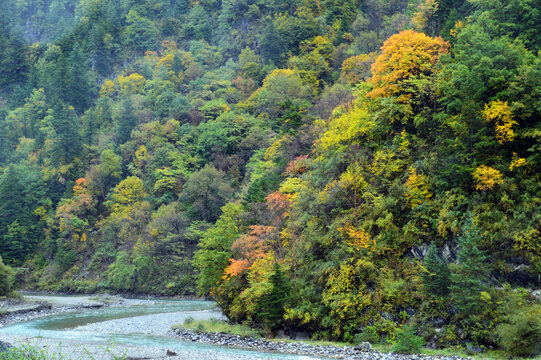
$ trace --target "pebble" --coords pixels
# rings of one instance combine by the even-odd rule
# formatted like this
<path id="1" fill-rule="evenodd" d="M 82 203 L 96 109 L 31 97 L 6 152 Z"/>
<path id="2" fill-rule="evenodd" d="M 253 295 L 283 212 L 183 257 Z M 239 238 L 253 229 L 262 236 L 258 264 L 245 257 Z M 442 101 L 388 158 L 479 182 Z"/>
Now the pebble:
<path id="1" fill-rule="evenodd" d="M 414 355 L 407 354 L 387 353 L 372 350 L 370 343 L 363 343 L 355 347 L 340 347 L 328 345 L 313 345 L 301 342 L 294 342 L 274 341 L 253 337 L 211 332 L 203 332 L 199 333 L 194 331 L 182 328 L 171 330 L 172 334 L 186 341 L 210 343 L 221 346 L 227 346 L 264 351 L 268 351 L 301 355 L 323 357 L 352 360 L 456 360 L 465 358 L 454 356 L 433 356 L 416 354 Z"/>

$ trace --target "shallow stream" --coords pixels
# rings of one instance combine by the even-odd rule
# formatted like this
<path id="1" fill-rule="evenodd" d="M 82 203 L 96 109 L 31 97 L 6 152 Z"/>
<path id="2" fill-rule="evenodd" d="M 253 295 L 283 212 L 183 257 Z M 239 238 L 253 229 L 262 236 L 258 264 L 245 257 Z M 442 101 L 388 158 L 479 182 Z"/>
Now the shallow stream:
<path id="1" fill-rule="evenodd" d="M 114 306 L 80 311 L 48 316 L 10 325 L 0 328 L 0 332 L 8 334 L 92 342 L 102 342 L 132 345 L 140 345 L 178 350 L 185 350 L 208 351 L 212 353 L 230 354 L 233 359 L 235 355 L 258 359 L 272 359 L 299 360 L 318 359 L 314 357 L 271 353 L 225 347 L 209 344 L 182 341 L 164 334 L 173 323 L 181 323 L 188 317 L 199 319 L 221 318 L 221 314 L 215 307 L 215 303 L 208 301 L 178 300 L 156 300 L 143 305 L 136 305 L 121 307 Z"/>

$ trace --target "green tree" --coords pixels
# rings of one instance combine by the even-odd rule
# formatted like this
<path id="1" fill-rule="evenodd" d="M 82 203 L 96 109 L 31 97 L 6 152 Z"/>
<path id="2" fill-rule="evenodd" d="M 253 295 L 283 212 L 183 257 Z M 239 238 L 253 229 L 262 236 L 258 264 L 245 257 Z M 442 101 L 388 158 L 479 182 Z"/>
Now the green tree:
<path id="1" fill-rule="evenodd" d="M 82 143 L 79 132 L 79 120 L 73 108 L 67 106 L 62 103 L 58 103 L 52 114 L 52 124 L 54 128 L 54 140 L 51 152 L 52 160 L 55 165 L 62 165 L 71 163 L 76 157 L 80 156 L 82 148 Z"/>
<path id="2" fill-rule="evenodd" d="M 444 260 L 440 259 L 437 253 L 437 249 L 434 243 L 431 243 L 423 263 L 426 270 L 422 276 L 425 290 L 427 294 L 434 296 L 444 296 L 448 294 L 449 290 L 448 288 L 450 283 L 450 274 L 448 265 Z"/>
<path id="3" fill-rule="evenodd" d="M 0 296 L 7 296 L 11 294 L 13 290 L 13 280 L 14 280 L 13 276 L 14 274 L 12 268 L 4 264 L 4 263 L 1 257 L 0 258 Z"/>
<path id="4" fill-rule="evenodd" d="M 24 54 L 24 48 L 23 43 L 19 40 L 10 36 L 10 32 L 9 32 L 2 16 L 0 16 L 0 47 L 2 50 L 0 53 L 0 88 L 19 82 L 23 81 L 26 79 L 29 66 Z"/>
<path id="5" fill-rule="evenodd" d="M 221 208 L 222 213 L 214 226 L 209 229 L 204 233 L 199 242 L 197 251 L 194 255 L 192 263 L 198 272 L 197 277 L 197 288 L 199 295 L 204 296 L 209 294 L 214 295 L 215 291 L 221 284 L 224 270 L 229 264 L 229 260 L 232 256 L 231 251 L 231 246 L 235 240 L 239 237 L 240 231 L 240 216 L 244 208 L 239 204 L 229 203 Z"/>
<path id="6" fill-rule="evenodd" d="M 155 49 L 157 45 L 157 30 L 153 22 L 149 19 L 140 15 L 134 10 L 130 10 L 126 17 L 126 21 L 128 25 L 125 30 L 126 39 L 128 47 L 139 52 L 150 51 Z"/>
<path id="7" fill-rule="evenodd" d="M 270 292 L 266 294 L 259 299 L 259 309 L 260 307 L 259 317 L 267 329 L 274 331 L 278 329 L 282 323 L 285 312 L 285 306 L 288 302 L 291 289 L 287 280 L 287 279 L 282 271 L 281 267 L 278 263 L 274 263 L 273 267 L 273 271 L 269 278 L 271 285 Z"/>
<path id="8" fill-rule="evenodd" d="M 392 351 L 403 353 L 408 353 L 412 354 L 417 353 L 421 350 L 421 348 L 424 343 L 424 338 L 415 335 L 414 328 L 410 325 L 404 325 L 402 328 L 398 329 L 395 341 L 392 347 Z"/>
<path id="9" fill-rule="evenodd" d="M 69 68 L 66 76 L 67 100 L 77 110 L 81 112 L 88 108 L 91 103 L 95 88 L 92 84 L 91 76 L 87 67 L 85 54 L 79 43 L 75 43 L 68 59 Z"/>
<path id="10" fill-rule="evenodd" d="M 68 68 L 68 63 L 60 47 L 56 45 L 49 45 L 44 53 L 40 58 L 36 66 L 37 83 L 39 87 L 44 88 L 47 97 L 53 105 L 58 105 L 63 101 L 65 101 L 67 96 L 66 79 Z"/>
<path id="11" fill-rule="evenodd" d="M 283 42 L 273 22 L 274 21 L 268 21 L 264 28 L 262 33 L 260 42 L 261 50 L 261 54 L 263 58 L 267 63 L 271 63 L 277 66 L 281 64 L 281 55 L 285 50 Z"/>
<path id="12" fill-rule="evenodd" d="M 209 222 L 215 222 L 220 214 L 220 210 L 232 194 L 233 190 L 229 183 L 225 178 L 225 174 L 221 171 L 216 169 L 212 164 L 207 164 L 204 168 L 194 173 L 184 185 L 181 200 L 187 208 L 189 214 L 192 218 L 202 220 Z"/>
<path id="13" fill-rule="evenodd" d="M 530 305 L 520 307 L 513 309 L 511 313 L 505 316 L 504 321 L 498 328 L 498 333 L 502 344 L 505 349 L 514 356 L 527 357 L 533 357 L 541 353 L 541 305 Z"/>
<path id="14" fill-rule="evenodd" d="M 129 97 L 123 99 L 116 110 L 113 114 L 113 119 L 115 126 L 115 140 L 117 144 L 122 144 L 129 140 L 131 133 L 133 129 L 137 124 L 137 117 L 133 108 L 133 103 Z"/>
<path id="15" fill-rule="evenodd" d="M 449 288 L 452 303 L 458 310 L 458 316 L 463 319 L 468 320 L 477 315 L 480 311 L 483 303 L 481 299 L 481 292 L 487 291 L 488 287 L 488 277 L 490 270 L 490 266 L 488 262 L 488 256 L 479 248 L 482 238 L 480 231 L 470 218 L 468 219 L 463 228 L 458 240 L 457 264 L 451 268 L 451 274 L 450 276 L 451 284 Z"/>

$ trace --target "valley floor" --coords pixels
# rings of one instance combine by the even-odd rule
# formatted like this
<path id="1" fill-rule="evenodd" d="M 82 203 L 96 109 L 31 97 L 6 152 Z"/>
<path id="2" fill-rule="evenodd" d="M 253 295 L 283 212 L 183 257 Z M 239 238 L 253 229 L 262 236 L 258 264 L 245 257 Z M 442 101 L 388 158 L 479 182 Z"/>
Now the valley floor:
<path id="1" fill-rule="evenodd" d="M 213 359 L 221 360 L 268 359 L 319 359 L 326 358 L 376 360 L 404 360 L 411 359 L 436 360 L 455 360 L 459 357 L 450 356 L 402 355 L 387 353 L 359 351 L 350 347 L 318 346 L 299 342 L 269 341 L 261 339 L 222 334 L 217 337 L 212 334 L 196 334 L 187 330 L 172 332 L 171 328 L 177 324 L 181 324 L 186 317 L 191 317 L 197 320 L 210 317 L 220 319 L 220 313 L 214 309 L 205 311 L 187 311 L 152 314 L 93 322 L 77 327 L 77 331 L 83 334 L 88 333 L 88 337 L 80 336 L 76 339 L 59 339 L 31 334 L 12 334 L 0 331 L 0 341 L 17 346 L 29 345 L 47 351 L 54 360 L 72 360 L 161 359 L 179 360 L 184 359 L 202 360 Z M 27 296 L 28 301 L 19 301 L 2 304 L 3 315 L 0 319 L 2 326 L 48 315 L 54 315 L 87 309 L 89 310 L 104 307 L 127 307 L 137 305 L 151 304 L 153 300 L 135 300 L 116 297 L 71 296 L 67 297 L 50 296 Z M 157 337 L 152 346 L 141 341 L 139 345 L 114 343 L 116 333 L 127 333 L 137 337 Z M 169 350 L 170 345 L 163 343 L 163 339 L 176 340 L 185 340 L 187 345 Z M 92 334 L 111 334 L 112 341 L 96 341 Z M 219 348 L 225 345 L 229 350 L 224 352 Z M 249 348 L 253 353 L 244 350 Z"/>

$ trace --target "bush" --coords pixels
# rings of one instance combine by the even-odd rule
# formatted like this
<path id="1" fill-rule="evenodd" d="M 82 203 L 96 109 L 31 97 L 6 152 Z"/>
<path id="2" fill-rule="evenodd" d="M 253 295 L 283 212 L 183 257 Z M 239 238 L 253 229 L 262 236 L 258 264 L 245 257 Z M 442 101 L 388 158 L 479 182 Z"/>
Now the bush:
<path id="1" fill-rule="evenodd" d="M 194 329 L 195 332 L 198 333 L 202 333 L 206 331 L 206 328 L 204 324 L 202 323 L 197 323 L 197 324 Z"/>
<path id="2" fill-rule="evenodd" d="M 380 342 L 380 337 L 375 326 L 366 326 L 363 331 L 363 332 L 356 335 L 355 338 L 355 342 L 358 343 L 364 342 L 368 342 L 372 344 L 376 344 Z"/>
<path id="3" fill-rule="evenodd" d="M 13 289 L 13 284 L 14 276 L 13 278 L 14 273 L 12 268 L 7 265 L 4 264 L 1 257 L 0 258 L 0 296 L 6 296 L 11 294 Z"/>
<path id="4" fill-rule="evenodd" d="M 11 347 L 3 349 L 0 353 L 0 360 L 26 360 L 30 359 L 35 360 L 62 360 L 64 359 L 61 355 L 57 354 L 50 353 L 46 350 L 31 346 L 27 345 L 23 345 L 19 347 Z"/>
<path id="5" fill-rule="evenodd" d="M 189 325 L 193 323 L 194 322 L 194 318 L 190 316 L 188 317 L 184 320 L 184 325 Z"/>
<path id="6" fill-rule="evenodd" d="M 403 353 L 415 353 L 419 352 L 421 348 L 424 344 L 424 339 L 421 337 L 415 335 L 413 327 L 408 325 L 406 325 L 401 328 L 397 330 L 396 337 L 395 341 L 392 347 L 392 351 Z"/>
<path id="7" fill-rule="evenodd" d="M 511 354 L 515 356 L 532 357 L 541 353 L 541 306 L 537 305 L 532 305 L 515 311 L 505 318 L 505 323 L 498 327 L 498 334 L 500 338 L 502 346 Z"/>

